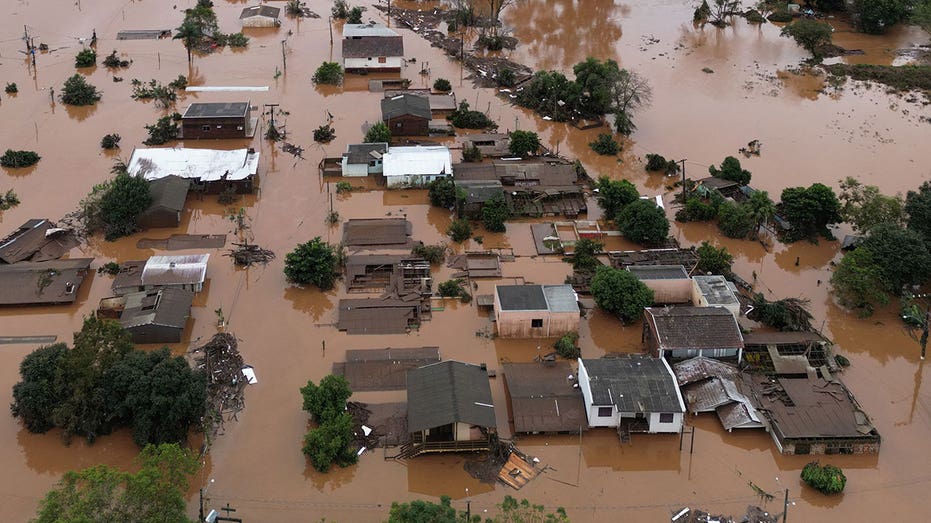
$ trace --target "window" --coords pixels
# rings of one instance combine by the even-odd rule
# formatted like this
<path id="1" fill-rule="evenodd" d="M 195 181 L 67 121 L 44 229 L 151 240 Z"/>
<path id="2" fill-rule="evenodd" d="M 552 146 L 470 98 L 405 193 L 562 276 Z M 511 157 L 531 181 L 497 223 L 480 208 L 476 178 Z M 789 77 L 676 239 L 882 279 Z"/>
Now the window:
<path id="1" fill-rule="evenodd" d="M 221 129 L 222 127 L 222 125 L 216 125 L 217 130 L 218 129 Z"/>
<path id="2" fill-rule="evenodd" d="M 383 56 L 378 58 L 378 63 L 383 64 L 385 64 L 387 60 L 385 56 L 384 58 Z"/>
<path id="3" fill-rule="evenodd" d="M 662 423 L 673 423 L 674 419 L 674 414 L 672 413 L 660 413 L 659 418 L 659 422 Z"/>
<path id="4" fill-rule="evenodd" d="M 613 415 L 613 407 L 598 407 L 598 417 L 612 417 Z"/>
<path id="5" fill-rule="evenodd" d="M 211 129 L 210 125 L 202 125 L 201 129 L 202 129 L 203 132 L 209 132 Z"/>
<path id="6" fill-rule="evenodd" d="M 532 319 L 531 322 L 531 327 L 534 328 L 542 328 L 543 326 L 543 319 Z"/>
<path id="7" fill-rule="evenodd" d="M 370 57 L 368 57 L 367 60 L 370 61 L 373 59 Z"/>
<path id="8" fill-rule="evenodd" d="M 244 127 L 242 126 L 237 126 L 237 131 L 243 131 L 244 129 Z"/>

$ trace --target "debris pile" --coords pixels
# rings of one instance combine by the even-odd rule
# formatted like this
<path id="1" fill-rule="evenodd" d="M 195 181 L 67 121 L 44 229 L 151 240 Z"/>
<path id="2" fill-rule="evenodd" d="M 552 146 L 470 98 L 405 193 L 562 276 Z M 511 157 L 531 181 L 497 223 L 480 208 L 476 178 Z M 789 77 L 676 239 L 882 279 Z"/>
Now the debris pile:
<path id="1" fill-rule="evenodd" d="M 284 152 L 292 155 L 297 158 L 304 159 L 303 156 L 304 148 L 300 146 L 297 146 L 287 142 L 285 142 L 281 148 Z"/>
<path id="2" fill-rule="evenodd" d="M 208 407 L 204 427 L 205 432 L 208 432 L 208 439 L 218 433 L 225 421 L 236 420 L 238 414 L 244 407 L 244 389 L 248 382 L 242 371 L 244 364 L 242 356 L 238 353 L 238 344 L 235 336 L 231 333 L 217 333 L 204 345 L 193 350 L 191 356 L 194 360 L 195 368 L 203 370 L 207 376 Z"/>
<path id="3" fill-rule="evenodd" d="M 271 250 L 265 249 L 253 244 L 232 243 L 237 249 L 232 249 L 225 255 L 231 257 L 236 265 L 242 267 L 249 267 L 256 263 L 266 264 L 276 257 L 275 253 Z"/>
<path id="4" fill-rule="evenodd" d="M 353 417 L 353 434 L 352 445 L 359 448 L 372 449 L 378 447 L 381 436 L 372 427 L 368 425 L 369 418 L 372 413 L 364 403 L 354 402 L 347 402 L 347 412 Z"/>

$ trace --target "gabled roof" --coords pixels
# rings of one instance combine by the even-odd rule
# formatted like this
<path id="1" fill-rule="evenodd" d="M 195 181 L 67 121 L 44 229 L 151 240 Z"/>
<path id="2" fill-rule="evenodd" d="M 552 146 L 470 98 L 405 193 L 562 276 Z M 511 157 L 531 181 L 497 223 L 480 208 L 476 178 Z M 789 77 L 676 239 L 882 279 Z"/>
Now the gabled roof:
<path id="1" fill-rule="evenodd" d="M 410 115 L 429 120 L 432 119 L 432 114 L 429 99 L 424 97 L 410 94 L 402 94 L 389 98 L 383 98 L 381 101 L 381 106 L 383 121 L 406 115 Z"/>
<path id="2" fill-rule="evenodd" d="M 143 286 L 156 286 L 179 285 L 198 284 L 204 282 L 209 254 L 196 254 L 192 255 L 166 256 L 152 256 L 146 262 L 141 275 Z"/>
<path id="3" fill-rule="evenodd" d="M 168 209 L 174 211 L 180 211 L 184 209 L 186 198 L 190 188 L 190 181 L 187 179 L 172 175 L 149 182 L 149 187 L 152 198 L 152 202 L 149 209 L 158 208 Z"/>
<path id="4" fill-rule="evenodd" d="M 81 258 L 39 262 L 22 262 L 14 264 L 0 264 L 0 305 L 12 305 L 62 303 L 75 302 L 77 292 L 85 278 L 93 258 Z"/>
<path id="5" fill-rule="evenodd" d="M 388 150 L 388 143 L 364 143 L 362 144 L 351 144 L 347 146 L 347 152 L 342 155 L 347 159 L 347 163 L 352 164 L 368 164 L 371 160 L 380 159 Z"/>
<path id="6" fill-rule="evenodd" d="M 401 36 L 365 36 L 357 38 L 347 38 L 342 41 L 342 54 L 343 58 L 364 58 L 387 57 L 403 57 L 404 53 L 403 40 Z"/>
<path id="7" fill-rule="evenodd" d="M 383 157 L 383 175 L 387 177 L 396 176 L 425 175 L 432 176 L 453 174 L 450 150 L 445 146 L 405 146 L 403 147 L 390 147 Z"/>
<path id="8" fill-rule="evenodd" d="M 158 325 L 183 329 L 189 316 L 194 294 L 190 291 L 171 288 L 159 289 L 161 290 L 132 293 L 125 296 L 125 304 L 119 320 L 124 329 L 128 329 L 146 325 Z"/>
<path id="9" fill-rule="evenodd" d="M 408 371 L 407 379 L 408 429 L 411 433 L 459 422 L 488 428 L 497 427 L 492 397 L 486 369 L 481 366 L 454 361 L 444 361 Z"/>
<path id="10" fill-rule="evenodd" d="M 743 338 L 736 320 L 729 310 L 720 306 L 709 307 L 678 306 L 674 307 L 658 308 L 650 307 L 645 309 L 645 319 L 656 333 L 660 350 L 695 349 L 715 349 L 744 348 Z"/>
<path id="11" fill-rule="evenodd" d="M 251 6 L 243 9 L 239 18 L 243 19 L 255 16 L 260 16 L 274 18 L 278 19 L 280 12 L 280 8 L 263 5 Z"/>
<path id="12" fill-rule="evenodd" d="M 497 285 L 495 289 L 502 311 L 526 311 L 579 312 L 577 295 L 570 285 Z"/>
<path id="13" fill-rule="evenodd" d="M 72 231 L 67 229 L 57 228 L 55 224 L 46 219 L 31 219 L 26 222 L 0 241 L 0 261 L 7 263 L 15 263 L 28 260 L 35 262 L 47 261 L 59 258 L 71 249 L 79 244 Z"/>
<path id="14" fill-rule="evenodd" d="M 579 359 L 580 363 L 586 370 L 592 395 L 592 405 L 615 405 L 619 412 L 636 413 L 685 412 L 685 407 L 673 374 L 665 360 L 638 354 L 625 354 L 618 357 L 595 359 Z"/>
<path id="15" fill-rule="evenodd" d="M 557 361 L 546 365 L 537 362 L 511 363 L 503 363 L 503 371 L 510 400 L 515 432 L 577 432 L 581 428 L 587 428 L 587 421 L 581 391 L 569 377 L 574 373 L 568 361 Z"/>

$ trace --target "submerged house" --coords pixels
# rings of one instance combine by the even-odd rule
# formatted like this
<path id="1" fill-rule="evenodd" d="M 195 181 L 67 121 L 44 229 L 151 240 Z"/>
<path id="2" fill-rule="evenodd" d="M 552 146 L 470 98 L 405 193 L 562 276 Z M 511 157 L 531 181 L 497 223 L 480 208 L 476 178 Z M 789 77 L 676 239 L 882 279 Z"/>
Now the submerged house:
<path id="1" fill-rule="evenodd" d="M 280 25 L 279 15 L 280 13 L 280 8 L 263 5 L 245 7 L 241 13 L 239 18 L 243 27 L 276 27 Z"/>
<path id="2" fill-rule="evenodd" d="M 495 285 L 494 310 L 498 336 L 505 338 L 535 338 L 558 337 L 578 330 L 580 321 L 580 312 L 577 296 L 571 285 Z"/>
<path id="3" fill-rule="evenodd" d="M 184 329 L 190 314 L 194 293 L 188 290 L 173 288 L 165 288 L 156 290 L 139 292 L 103 299 L 97 312 L 98 317 L 118 319 L 122 327 L 132 335 L 133 342 L 138 344 L 155 343 L 177 343 L 181 341 Z"/>
<path id="4" fill-rule="evenodd" d="M 251 101 L 240 102 L 218 103 L 205 103 L 199 102 L 190 104 L 182 116 L 181 123 L 181 138 L 186 139 L 225 139 L 248 138 L 254 135 L 258 118 L 251 118 Z"/>
<path id="5" fill-rule="evenodd" d="M 655 357 L 677 360 L 700 356 L 733 359 L 740 361 L 744 345 L 742 334 L 734 316 L 728 309 L 718 306 L 704 307 L 684 306 L 664 307 L 666 308 L 651 307 L 645 308 L 642 340 L 648 353 Z"/>
<path id="6" fill-rule="evenodd" d="M 637 354 L 626 354 L 618 357 L 595 359 L 579 359 L 578 379 L 584 400 L 589 427 L 616 427 L 623 441 L 633 432 L 660 433 L 679 433 L 682 427 L 685 405 L 671 368 L 664 359 Z"/>
<path id="7" fill-rule="evenodd" d="M 512 214 L 526 216 L 536 216 L 561 215 L 574 218 L 580 214 L 587 213 L 587 204 L 582 186 L 578 185 L 579 175 L 574 165 L 560 160 L 547 159 L 522 161 L 506 160 L 493 160 L 489 162 L 465 162 L 454 165 L 457 185 L 463 182 L 473 185 L 477 183 L 485 185 L 496 182 L 502 186 L 502 194 Z M 474 204 L 479 210 L 487 200 L 475 199 Z M 488 192 L 488 200 L 497 193 Z"/>
<path id="8" fill-rule="evenodd" d="M 196 254 L 192 255 L 164 256 L 153 256 L 145 261 L 129 261 L 121 265 L 112 285 L 112 290 L 119 295 L 165 288 L 174 288 L 186 290 L 196 293 L 202 291 L 204 285 L 209 254 Z"/>
<path id="9" fill-rule="evenodd" d="M 685 269 L 682 265 L 647 265 L 645 266 L 628 266 L 627 270 L 634 275 L 649 288 L 654 292 L 654 304 L 675 304 L 688 303 L 692 297 L 693 283 Z"/>
<path id="10" fill-rule="evenodd" d="M 725 430 L 729 432 L 734 429 L 765 428 L 763 418 L 747 390 L 748 386 L 737 367 L 721 361 L 703 357 L 696 357 L 676 363 L 672 367 L 689 412 L 693 414 L 714 412 Z"/>
<path id="11" fill-rule="evenodd" d="M 71 303 L 75 301 L 79 290 L 89 271 L 94 258 L 78 258 L 40 262 L 21 262 L 13 264 L 0 264 L 0 305 L 31 305 Z"/>
<path id="12" fill-rule="evenodd" d="M 176 227 L 180 225 L 187 195 L 190 189 L 190 180 L 177 176 L 171 175 L 148 182 L 152 202 L 146 210 L 141 213 L 137 220 L 140 227 L 145 228 L 159 228 Z"/>
<path id="13" fill-rule="evenodd" d="M 432 113 L 429 100 L 425 97 L 411 94 L 402 94 L 389 98 L 383 98 L 381 102 L 382 120 L 388 127 L 392 136 L 428 136 L 430 132 L 430 123 L 432 119 Z"/>
<path id="14" fill-rule="evenodd" d="M 374 174 L 381 174 L 383 171 L 383 157 L 388 150 L 388 143 L 364 143 L 362 144 L 351 144 L 347 146 L 347 151 L 342 155 L 341 162 L 341 174 L 345 177 L 362 177 Z"/>
<path id="15" fill-rule="evenodd" d="M 588 428 L 586 412 L 580 388 L 574 378 L 574 373 L 568 361 L 504 363 L 503 370 L 515 433 L 575 433 Z"/>
<path id="16" fill-rule="evenodd" d="M 403 38 L 399 34 L 383 25 L 374 23 L 362 24 L 347 24 L 343 26 L 342 50 L 343 68 L 348 72 L 400 72 L 404 59 Z"/>
<path id="17" fill-rule="evenodd" d="M 205 149 L 180 148 L 160 148 L 134 149 L 128 165 L 128 173 L 132 176 L 138 176 L 150 181 L 173 175 L 188 179 L 191 183 L 192 190 L 213 194 L 217 194 L 230 188 L 240 193 L 251 193 L 258 184 L 257 172 L 259 161 L 259 153 L 252 149 L 221 150 Z"/>
<path id="18" fill-rule="evenodd" d="M 12 264 L 25 261 L 40 262 L 58 259 L 79 243 L 72 230 L 58 227 L 52 222 L 47 219 L 30 219 L 0 241 L 0 263 Z"/>
<path id="19" fill-rule="evenodd" d="M 406 146 L 404 147 L 390 147 L 383 157 L 383 174 L 388 188 L 424 187 L 435 179 L 453 175 L 451 151 L 445 146 Z"/>
<path id="20" fill-rule="evenodd" d="M 718 275 L 696 275 L 692 277 L 692 304 L 699 307 L 723 307 L 730 311 L 736 319 L 740 314 L 740 303 L 737 297 L 736 288 L 733 284 L 727 281 L 724 276 Z"/>
<path id="21" fill-rule="evenodd" d="M 490 435 L 496 432 L 495 412 L 486 366 L 453 361 L 443 361 L 408 371 L 407 378 L 407 415 L 408 431 L 411 436 L 411 446 L 406 451 L 406 458 L 423 453 L 486 450 L 490 449 Z"/>

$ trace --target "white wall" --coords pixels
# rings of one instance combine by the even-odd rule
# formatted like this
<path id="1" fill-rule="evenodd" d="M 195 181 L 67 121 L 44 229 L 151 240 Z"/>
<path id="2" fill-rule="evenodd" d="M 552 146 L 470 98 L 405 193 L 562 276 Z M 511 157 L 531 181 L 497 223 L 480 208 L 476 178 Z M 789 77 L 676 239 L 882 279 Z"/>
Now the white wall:
<path id="1" fill-rule="evenodd" d="M 280 21 L 274 18 L 262 16 L 251 16 L 253 17 L 248 17 L 241 20 L 242 27 L 275 27 L 280 25 Z"/>
<path id="2" fill-rule="evenodd" d="M 387 57 L 384 63 L 379 63 L 379 57 L 373 57 L 369 58 L 344 58 L 344 69 L 395 69 L 400 70 L 402 66 L 402 57 Z"/>
<path id="3" fill-rule="evenodd" d="M 649 433 L 677 433 L 681 431 L 683 420 L 683 413 L 673 413 L 673 421 L 670 423 L 660 423 L 660 413 L 651 413 L 649 416 Z"/>
<path id="4" fill-rule="evenodd" d="M 364 177 L 369 174 L 368 165 L 366 164 L 349 164 L 347 159 L 345 156 L 342 161 L 342 175 L 349 177 Z"/>
<path id="5" fill-rule="evenodd" d="M 388 188 L 424 187 L 432 181 L 441 177 L 444 177 L 445 175 L 436 174 L 438 175 L 412 175 L 386 176 L 386 183 Z"/>
<path id="6" fill-rule="evenodd" d="M 592 394 L 588 375 L 584 365 L 580 357 L 578 360 L 578 382 L 582 391 L 589 427 L 617 427 L 620 419 L 620 413 L 618 413 L 613 405 L 604 405 L 604 407 L 612 407 L 612 417 L 598 417 L 598 411 L 599 405 L 592 405 Z"/>

